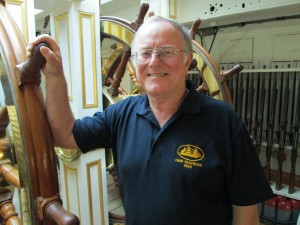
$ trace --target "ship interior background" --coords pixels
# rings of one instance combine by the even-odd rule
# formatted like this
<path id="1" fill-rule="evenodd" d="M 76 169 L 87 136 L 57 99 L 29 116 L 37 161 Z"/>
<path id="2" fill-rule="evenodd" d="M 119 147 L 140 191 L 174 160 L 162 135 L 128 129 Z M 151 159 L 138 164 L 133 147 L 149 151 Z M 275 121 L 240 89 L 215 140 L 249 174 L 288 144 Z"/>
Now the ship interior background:
<path id="1" fill-rule="evenodd" d="M 188 27 L 193 38 L 194 63 L 190 68 L 188 76 L 198 87 L 198 91 L 230 104 L 245 123 L 276 197 L 258 205 L 262 224 L 300 224 L 300 139 L 299 135 L 300 110 L 300 2 L 291 0 L 253 1 L 244 2 L 239 0 L 225 1 L 211 1 L 205 0 L 200 4 L 197 0 L 184 1 L 177 0 L 160 1 L 156 0 L 148 1 L 129 0 L 100 1 L 99 15 L 100 37 L 97 42 L 101 43 L 101 69 L 97 73 L 101 78 L 97 81 L 100 91 L 101 104 L 94 107 L 99 111 L 133 94 L 139 94 L 143 92 L 136 80 L 134 68 L 130 60 L 130 43 L 141 22 L 149 16 L 149 12 L 175 19 Z M 28 143 L 21 139 L 30 138 L 35 132 L 23 133 L 22 129 L 28 129 L 33 122 L 25 123 L 22 115 L 29 114 L 23 107 L 22 101 L 35 101 L 36 99 L 26 100 L 27 96 L 16 83 L 20 82 L 11 75 L 13 70 L 8 61 L 12 56 L 5 57 L 7 51 L 3 41 L 9 38 L 1 38 L 1 54 L 2 58 L 0 66 L 1 89 L 0 96 L 0 119 L 1 151 L 3 155 L 0 163 L 1 185 L 0 191 L 1 201 L 0 209 L 8 205 L 14 209 L 7 210 L 1 218 L 0 224 L 4 224 L 10 219 L 18 224 L 51 224 L 52 213 L 48 218 L 38 215 L 39 210 L 45 210 L 54 200 L 61 208 L 61 201 L 56 192 L 60 190 L 66 215 L 77 224 L 76 214 L 82 221 L 84 212 L 83 206 L 75 206 L 71 204 L 72 193 L 80 197 L 76 192 L 70 191 L 65 178 L 68 173 L 78 174 L 73 167 L 82 157 L 80 153 L 64 149 L 54 148 L 51 143 L 37 148 L 54 149 L 54 153 L 45 153 L 50 158 L 50 175 L 46 178 L 54 181 L 36 181 L 32 177 L 41 175 L 49 170 L 40 165 L 35 165 L 37 173 L 32 170 L 32 153 L 24 151 Z M 90 216 L 100 224 L 123 224 L 125 216 L 118 190 L 117 180 L 115 176 L 111 150 L 106 148 L 103 154 L 105 158 L 105 173 L 103 201 L 107 208 L 99 214 L 108 214 L 107 218 Z M 57 36 L 58 31 L 55 25 L 66 18 L 64 13 L 51 13 L 57 7 L 62 8 L 66 5 L 78 4 L 82 1 L 46 1 L 34 0 L 36 35 L 44 33 Z M 16 3 L 12 0 L 7 2 L 6 6 L 1 8 L 0 19 L 4 21 L 8 13 L 3 8 L 8 7 L 10 2 Z M 35 90 L 40 100 L 44 96 L 43 77 L 40 89 Z M 41 185 L 40 182 L 47 183 L 55 188 L 46 189 L 41 186 L 35 189 L 33 185 Z M 14 56 L 18 61 L 14 64 L 19 65 L 27 59 L 23 56 Z M 40 200 L 40 204 L 32 200 L 43 194 L 48 197 Z M 68 98 L 74 102 L 76 98 L 74 87 L 68 91 L 75 93 Z M 124 36 L 110 28 L 118 25 Z M 23 80 L 22 86 L 25 90 L 32 85 Z M 82 111 L 74 109 L 74 115 L 83 116 Z M 49 138 L 48 130 L 43 127 L 46 132 L 41 134 Z M 36 110 L 43 110 L 42 101 Z M 24 46 L 20 44 L 18 51 L 24 50 Z M 67 75 L 72 71 L 64 67 Z M 68 82 L 73 82 L 71 78 L 66 77 Z M 36 119 L 29 116 L 30 122 Z M 40 155 L 34 154 L 37 161 Z M 71 62 L 64 60 L 64 65 Z M 1 34 L 6 29 L 1 28 Z"/>

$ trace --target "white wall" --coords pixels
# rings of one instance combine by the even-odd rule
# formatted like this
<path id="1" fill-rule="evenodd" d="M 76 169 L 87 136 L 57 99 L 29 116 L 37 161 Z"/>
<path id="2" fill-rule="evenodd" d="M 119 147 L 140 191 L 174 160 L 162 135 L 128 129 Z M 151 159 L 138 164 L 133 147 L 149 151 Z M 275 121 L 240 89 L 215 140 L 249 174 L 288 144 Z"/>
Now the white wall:
<path id="1" fill-rule="evenodd" d="M 183 23 L 192 21 L 196 18 L 200 18 L 202 21 L 202 27 L 216 26 L 233 23 L 250 21 L 269 18 L 275 17 L 279 17 L 291 15 L 295 15 L 299 14 L 300 6 L 300 2 L 297 0 L 250 0 L 246 1 L 236 0 L 230 0 L 232 1 L 224 0 L 215 1 L 207 0 L 177 0 L 177 20 Z"/>
<path id="2" fill-rule="evenodd" d="M 300 58 L 300 19 L 293 19 L 284 21 L 268 22 L 260 24 L 247 25 L 243 27 L 236 27 L 220 29 L 218 32 L 212 47 L 211 54 L 213 57 L 219 64 L 224 63 L 233 63 L 246 62 L 258 68 L 265 64 L 269 68 L 271 64 L 277 63 L 285 64 L 289 62 L 293 63 L 294 67 L 299 66 Z M 203 37 L 203 45 L 208 50 L 213 40 L 213 35 Z M 197 41 L 201 42 L 199 35 L 196 36 Z"/>

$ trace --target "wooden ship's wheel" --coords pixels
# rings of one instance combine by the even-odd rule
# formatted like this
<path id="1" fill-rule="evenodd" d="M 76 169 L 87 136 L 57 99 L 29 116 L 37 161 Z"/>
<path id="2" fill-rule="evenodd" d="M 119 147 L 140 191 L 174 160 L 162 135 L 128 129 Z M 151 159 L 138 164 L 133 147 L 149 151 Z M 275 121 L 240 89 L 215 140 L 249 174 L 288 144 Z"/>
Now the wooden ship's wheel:
<path id="1" fill-rule="evenodd" d="M 17 26 L 5 7 L 2 0 L 0 6 L 0 92 L 1 107 L 0 125 L 1 141 L 6 140 L 8 144 L 1 148 L 3 154 L 0 158 L 0 174 L 1 178 L 0 187 L 0 224 L 48 225 L 59 224 L 79 224 L 78 218 L 62 208 L 62 202 L 59 195 L 59 189 L 57 171 L 55 160 L 55 154 L 44 108 L 44 101 L 40 87 L 41 76 L 40 69 L 45 60 L 40 54 L 38 45 L 34 50 L 34 56 L 29 60 L 26 58 L 25 51 L 26 44 Z M 15 199 L 19 204 L 20 212 L 18 215 L 13 203 Z"/>
<path id="2" fill-rule="evenodd" d="M 106 59 L 102 61 L 102 71 L 103 85 L 102 89 L 103 95 L 104 108 L 121 100 L 126 98 L 130 95 L 143 93 L 143 90 L 137 82 L 133 65 L 130 60 L 130 46 L 136 32 L 142 23 L 150 5 L 145 3 L 141 5 L 140 11 L 135 21 L 131 22 L 119 18 L 106 16 L 100 16 L 102 53 L 102 60 L 106 55 Z M 232 105 L 232 98 L 227 85 L 227 80 L 234 74 L 242 70 L 242 66 L 238 65 L 226 72 L 222 73 L 214 60 L 210 55 L 200 44 L 193 40 L 194 59 L 189 69 L 197 72 L 198 77 L 201 81 L 197 90 Z M 120 210 L 120 204 L 117 204 L 118 209 L 111 208 L 109 218 L 111 223 L 125 223 L 125 218 L 124 211 Z M 115 182 L 118 183 L 114 169 L 114 164 L 111 149 L 106 149 L 106 153 L 107 169 L 114 177 Z M 196 19 L 190 30 L 191 35 L 194 37 L 197 29 L 200 24 L 200 20 Z M 125 73 L 129 75 L 131 84 L 126 90 L 122 86 L 122 82 L 125 77 Z M 117 198 L 114 189 L 112 198 Z M 114 214 L 114 211 L 119 212 Z"/>

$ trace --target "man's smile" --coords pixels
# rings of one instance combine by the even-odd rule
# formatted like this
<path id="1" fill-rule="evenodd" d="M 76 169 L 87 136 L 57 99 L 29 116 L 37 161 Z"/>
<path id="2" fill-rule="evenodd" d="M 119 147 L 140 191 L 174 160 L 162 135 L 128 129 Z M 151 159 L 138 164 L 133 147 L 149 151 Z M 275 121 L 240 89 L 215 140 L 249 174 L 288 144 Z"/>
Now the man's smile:
<path id="1" fill-rule="evenodd" d="M 167 75 L 167 73 L 150 73 L 146 75 L 149 77 L 162 77 Z"/>

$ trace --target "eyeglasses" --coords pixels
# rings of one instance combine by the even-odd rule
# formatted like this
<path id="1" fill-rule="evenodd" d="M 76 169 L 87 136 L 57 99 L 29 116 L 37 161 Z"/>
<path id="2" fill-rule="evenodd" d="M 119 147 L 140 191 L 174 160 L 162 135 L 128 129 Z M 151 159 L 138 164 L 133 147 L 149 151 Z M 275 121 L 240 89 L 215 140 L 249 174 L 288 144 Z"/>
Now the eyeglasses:
<path id="1" fill-rule="evenodd" d="M 145 64 L 149 63 L 154 53 L 157 53 L 159 59 L 166 62 L 167 61 L 171 61 L 177 58 L 178 53 L 182 52 L 186 52 L 186 50 L 181 50 L 174 47 L 160 47 L 162 48 L 157 48 L 153 49 L 147 48 L 140 49 L 139 51 L 132 54 L 133 58 L 138 64 Z"/>

